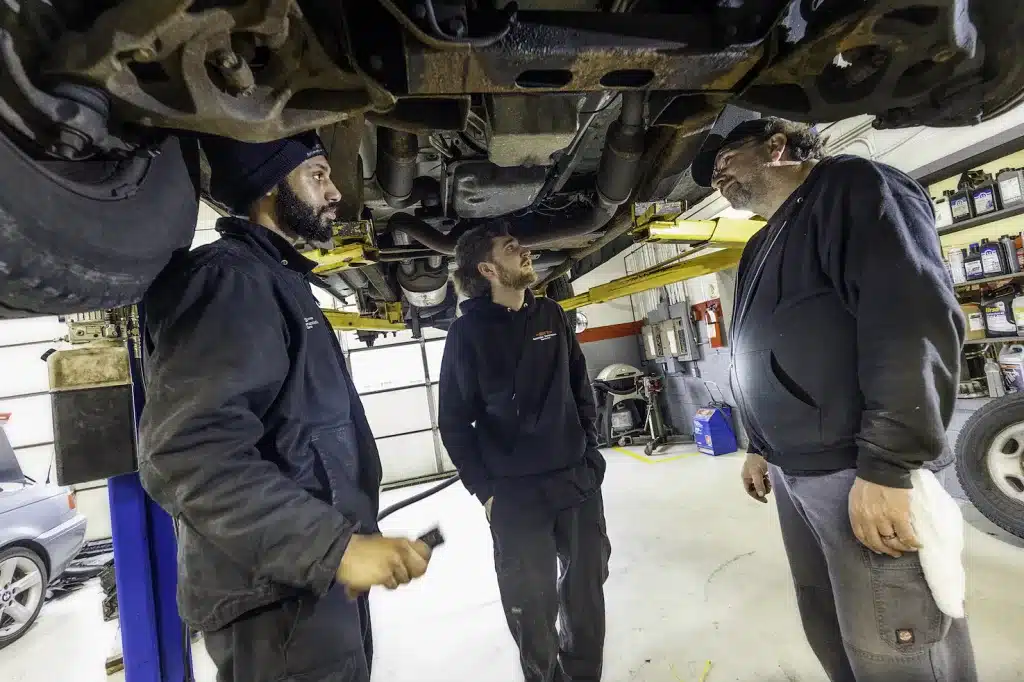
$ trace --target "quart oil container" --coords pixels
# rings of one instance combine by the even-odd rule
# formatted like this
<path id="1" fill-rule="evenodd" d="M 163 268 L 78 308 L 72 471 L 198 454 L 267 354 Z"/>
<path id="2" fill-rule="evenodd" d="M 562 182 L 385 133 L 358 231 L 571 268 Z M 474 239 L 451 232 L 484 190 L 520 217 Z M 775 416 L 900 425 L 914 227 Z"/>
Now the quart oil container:
<path id="1" fill-rule="evenodd" d="M 981 253 L 977 244 L 971 244 L 968 252 L 964 259 L 965 272 L 967 280 L 975 280 L 985 278 L 981 257 Z"/>
<path id="2" fill-rule="evenodd" d="M 939 229 L 953 224 L 953 218 L 949 202 L 946 196 L 938 199 L 933 199 L 933 206 L 936 218 L 936 228 Z"/>
<path id="3" fill-rule="evenodd" d="M 1024 203 L 1024 169 L 1011 169 L 1007 168 L 999 171 L 996 176 L 996 180 L 1002 204 L 1004 208 L 1009 208 Z"/>
<path id="4" fill-rule="evenodd" d="M 1018 330 L 1018 336 L 1024 336 L 1024 295 L 1017 295 L 1012 302 L 1012 308 L 1016 325 Z"/>
<path id="5" fill-rule="evenodd" d="M 982 269 L 985 277 L 991 277 L 1009 273 L 1009 269 L 1006 262 L 1006 256 L 1002 245 L 998 242 L 993 242 L 987 239 L 983 239 L 980 247 L 981 255 Z"/>
<path id="6" fill-rule="evenodd" d="M 986 338 L 986 328 L 984 315 L 981 305 L 974 303 L 965 303 L 960 306 L 966 321 L 967 327 L 966 340 L 980 340 Z M 1024 315 L 1022 318 L 1017 318 L 1024 320 Z"/>
<path id="7" fill-rule="evenodd" d="M 998 358 L 999 365 L 1003 375 L 1004 385 L 1008 393 L 1024 392 L 1024 345 L 1019 344 L 1005 345 L 1000 352 Z"/>
<path id="8" fill-rule="evenodd" d="M 1010 336 L 1017 336 L 1017 328 L 1013 313 L 1012 306 L 1016 293 L 1012 286 L 997 289 L 991 297 L 981 303 L 984 311 L 987 336 L 991 337 Z"/>
<path id="9" fill-rule="evenodd" d="M 1002 208 L 997 190 L 995 182 L 990 175 L 987 175 L 985 181 L 975 186 L 970 192 L 971 202 L 975 216 L 980 216 L 995 212 Z"/>
<path id="10" fill-rule="evenodd" d="M 952 217 L 954 222 L 959 222 L 973 218 L 974 216 L 972 204 L 970 198 L 970 189 L 965 189 L 956 192 L 951 195 L 949 200 Z"/>

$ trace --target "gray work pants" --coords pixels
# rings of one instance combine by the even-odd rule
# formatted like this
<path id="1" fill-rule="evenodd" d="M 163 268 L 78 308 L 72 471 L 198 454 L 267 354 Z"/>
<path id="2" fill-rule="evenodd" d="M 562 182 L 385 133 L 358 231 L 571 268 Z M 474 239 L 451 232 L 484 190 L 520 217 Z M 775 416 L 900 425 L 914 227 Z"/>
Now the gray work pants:
<path id="1" fill-rule="evenodd" d="M 853 534 L 848 513 L 848 496 L 857 473 L 853 469 L 820 476 L 790 476 L 771 465 L 770 474 L 780 516 L 781 531 L 793 575 L 800 614 L 807 639 L 832 682 L 974 682 L 978 680 L 966 619 L 953 620 L 941 613 L 930 594 L 916 553 L 908 553 L 897 559 L 873 553 L 858 542 Z"/>

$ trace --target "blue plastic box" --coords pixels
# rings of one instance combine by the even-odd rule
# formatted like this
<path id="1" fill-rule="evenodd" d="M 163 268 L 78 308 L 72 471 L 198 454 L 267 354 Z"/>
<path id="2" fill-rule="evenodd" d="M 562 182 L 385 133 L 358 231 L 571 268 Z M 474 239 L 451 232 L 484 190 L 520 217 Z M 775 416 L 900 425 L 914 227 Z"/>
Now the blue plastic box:
<path id="1" fill-rule="evenodd" d="M 715 456 L 732 453 L 737 450 L 737 443 L 731 420 L 732 412 L 731 407 L 724 405 L 716 405 L 698 409 L 695 415 L 693 424 L 694 432 L 694 439 L 700 452 Z"/>

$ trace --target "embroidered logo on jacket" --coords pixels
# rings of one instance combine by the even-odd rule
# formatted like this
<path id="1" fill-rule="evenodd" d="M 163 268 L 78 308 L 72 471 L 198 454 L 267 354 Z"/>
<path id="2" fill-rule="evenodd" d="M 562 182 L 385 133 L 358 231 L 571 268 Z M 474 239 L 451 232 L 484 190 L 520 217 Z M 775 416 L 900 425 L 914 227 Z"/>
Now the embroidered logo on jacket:
<path id="1" fill-rule="evenodd" d="M 304 320 L 306 329 L 308 330 L 319 324 L 319 322 L 316 318 L 312 317 L 305 317 Z"/>
<path id="2" fill-rule="evenodd" d="M 545 341 L 554 338 L 558 335 L 550 330 L 547 330 L 536 333 L 533 339 L 535 341 Z"/>

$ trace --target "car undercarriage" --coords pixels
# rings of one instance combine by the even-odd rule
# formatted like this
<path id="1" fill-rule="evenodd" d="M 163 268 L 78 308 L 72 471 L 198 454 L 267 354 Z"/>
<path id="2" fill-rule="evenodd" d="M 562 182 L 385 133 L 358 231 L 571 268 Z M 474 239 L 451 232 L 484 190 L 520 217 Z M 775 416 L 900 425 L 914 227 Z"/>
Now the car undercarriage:
<path id="1" fill-rule="evenodd" d="M 474 224 L 502 217 L 536 256 L 535 267 L 555 297 L 572 296 L 567 279 L 592 268 L 629 243 L 633 202 L 666 201 L 693 203 L 708 193 L 689 180 L 688 166 L 711 128 L 767 113 L 816 124 L 871 113 L 878 127 L 971 125 L 998 115 L 1022 101 L 1024 65 L 1014 41 L 1024 33 L 1024 4 L 991 0 L 521 0 L 148 0 L 37 0 L 4 7 L 0 41 L 0 118 L 13 154 L 41 169 L 39 177 L 104 207 L 102 214 L 68 204 L 60 225 L 39 225 L 42 219 L 19 218 L 17 199 L 0 199 L 14 226 L 0 237 L 5 254 L 13 252 L 0 293 L 1 314 L 68 313 L 132 303 L 190 233 L 188 197 L 158 202 L 159 189 L 139 190 L 172 152 L 182 158 L 170 171 L 188 179 L 161 190 L 204 195 L 206 176 L 196 136 L 217 135 L 264 142 L 316 127 L 328 148 L 335 183 L 342 193 L 340 241 L 359 235 L 369 257 L 326 269 L 327 282 L 366 313 L 401 301 L 407 324 L 446 327 L 455 316 L 456 296 L 447 274 L 456 238 Z M 137 203 L 132 211 L 115 211 L 121 200 Z M 90 216 L 105 236 L 89 235 Z M 58 282 L 48 277 L 46 267 L 64 272 Z"/>

